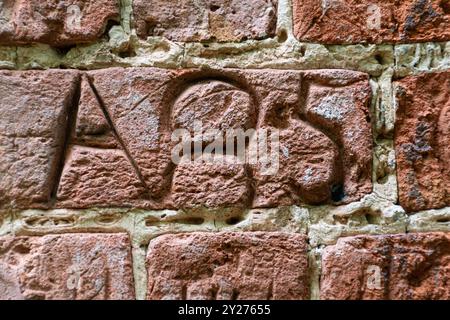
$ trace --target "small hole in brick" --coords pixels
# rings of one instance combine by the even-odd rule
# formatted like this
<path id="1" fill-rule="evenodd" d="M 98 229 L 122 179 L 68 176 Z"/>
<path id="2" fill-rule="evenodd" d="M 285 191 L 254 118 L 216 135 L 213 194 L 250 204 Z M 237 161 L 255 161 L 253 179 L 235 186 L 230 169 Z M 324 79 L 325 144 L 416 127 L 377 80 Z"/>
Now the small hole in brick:
<path id="1" fill-rule="evenodd" d="M 366 214 L 365 216 L 366 220 L 368 223 L 369 224 L 376 224 L 377 222 L 377 217 L 373 216 L 375 215 L 370 214 Z"/>
<path id="2" fill-rule="evenodd" d="M 374 57 L 376 61 L 380 64 L 384 64 L 384 59 L 382 55 L 380 54 L 376 54 Z"/>
<path id="3" fill-rule="evenodd" d="M 288 38 L 288 34 L 287 34 L 286 30 L 281 30 L 278 36 L 278 42 L 281 43 L 286 42 Z"/>
<path id="4" fill-rule="evenodd" d="M 105 29 L 104 35 L 108 36 L 108 41 L 109 39 L 109 31 L 115 26 L 120 26 L 120 22 L 115 20 L 108 20 Z"/>
<path id="5" fill-rule="evenodd" d="M 149 36 L 151 36 L 155 35 L 155 29 L 157 26 L 157 22 L 155 21 L 146 21 L 145 24 L 145 34 Z"/>
<path id="6" fill-rule="evenodd" d="M 335 184 L 337 185 L 333 185 L 331 189 L 331 197 L 334 202 L 338 202 L 344 199 L 345 197 L 344 186 L 341 184 Z"/>
<path id="7" fill-rule="evenodd" d="M 30 248 L 23 245 L 19 245 L 14 248 L 15 253 L 16 252 L 22 254 L 28 254 L 31 250 Z"/>
<path id="8" fill-rule="evenodd" d="M 440 218 L 435 221 L 438 223 L 449 223 L 450 221 L 450 217 L 443 217 L 445 218 Z"/>
<path id="9" fill-rule="evenodd" d="M 120 58 L 131 58 L 137 56 L 136 52 L 132 49 L 129 49 L 129 50 L 121 52 L 118 54 Z"/>
<path id="10" fill-rule="evenodd" d="M 62 56 L 66 56 L 70 50 L 76 47 L 76 45 L 71 45 L 69 46 L 63 46 L 54 48 L 58 54 Z"/>
<path id="11" fill-rule="evenodd" d="M 211 5 L 210 8 L 211 11 L 214 12 L 215 12 L 220 9 L 220 6 L 216 5 Z"/>
<path id="12" fill-rule="evenodd" d="M 225 224 L 231 225 L 235 225 L 241 222 L 242 220 L 243 222 L 243 218 L 241 217 L 230 217 L 232 218 L 228 218 L 225 222 L 227 223 Z"/>

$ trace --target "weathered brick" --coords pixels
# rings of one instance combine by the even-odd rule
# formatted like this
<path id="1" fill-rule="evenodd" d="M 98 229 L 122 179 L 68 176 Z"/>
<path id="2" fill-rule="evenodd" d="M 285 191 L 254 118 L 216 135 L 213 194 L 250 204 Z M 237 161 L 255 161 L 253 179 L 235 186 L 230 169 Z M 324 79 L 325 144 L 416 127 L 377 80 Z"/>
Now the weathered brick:
<path id="1" fill-rule="evenodd" d="M 148 281 L 148 299 L 156 300 L 161 299 L 216 299 L 220 300 L 241 299 L 309 299 L 308 265 L 307 258 L 307 245 L 305 237 L 301 235 L 290 235 L 278 233 L 260 233 L 198 233 L 161 236 L 151 241 L 147 257 Z"/>
<path id="2" fill-rule="evenodd" d="M 397 160 L 400 204 L 410 212 L 443 207 L 450 205 L 450 82 L 450 72 L 441 72 L 408 77 L 396 82 L 397 114 L 395 137 Z"/>
<path id="3" fill-rule="evenodd" d="M 450 40 L 450 6 L 449 1 L 433 0 L 328 0 L 293 0 L 294 16 L 294 27 L 297 38 L 303 41 L 333 44 L 356 43 L 398 43 L 444 41 Z"/>
<path id="4" fill-rule="evenodd" d="M 73 0 L 67 1 L 45 0 L 30 0 L 26 1 L 12 0 L 2 0 L 0 3 L 0 44 L 5 45 L 11 45 L 33 43 L 44 43 L 57 46 L 63 46 L 96 41 L 103 35 L 109 21 L 119 21 L 119 2 L 116 0 Z"/>
<path id="5" fill-rule="evenodd" d="M 368 116 L 370 89 L 367 76 L 361 73 L 337 70 L 316 71 L 230 70 L 205 71 L 197 70 L 174 71 L 150 68 L 142 69 L 116 69 L 90 72 L 90 76 L 105 110 L 116 131 L 121 149 L 126 151 L 141 182 L 148 192 L 148 198 L 143 197 L 140 206 L 156 208 L 161 207 L 187 208 L 200 206 L 215 207 L 227 207 L 244 206 L 263 207 L 301 203 L 342 203 L 357 200 L 372 190 L 371 176 L 372 148 L 370 120 Z M 216 165 L 188 164 L 173 165 L 170 151 L 176 146 L 171 140 L 172 130 L 185 129 L 192 133 L 196 121 L 202 121 L 204 135 L 207 129 L 225 130 L 229 128 L 256 129 L 277 129 L 281 131 L 280 169 L 272 176 L 262 175 L 260 167 L 244 163 L 228 165 L 225 161 Z M 74 195 L 71 206 L 92 206 L 92 202 Z M 76 172 L 91 171 L 102 166 L 80 162 Z M 102 128 L 94 129 L 96 120 L 89 125 L 94 132 L 110 132 L 106 122 L 99 122 Z M 73 180 L 67 190 L 78 190 L 80 180 Z M 99 203 L 104 190 L 92 188 L 91 193 L 100 194 Z M 64 174 L 60 188 L 65 188 Z M 98 133 L 96 143 L 103 137 Z M 109 198 L 105 195 L 104 200 L 108 204 Z M 82 98 L 81 105 L 87 106 Z M 70 172 L 70 167 L 63 172 Z"/>
<path id="6" fill-rule="evenodd" d="M 90 85 L 87 78 L 83 77 L 81 84 L 80 98 L 74 132 L 65 156 L 65 165 L 62 172 L 57 195 L 59 207 L 76 207 L 83 203 L 92 206 L 105 206 L 128 207 L 139 206 L 141 199 L 145 198 L 147 192 L 130 160 L 121 145 L 113 129 L 106 118 L 103 108 Z"/>
<path id="7" fill-rule="evenodd" d="M 17 299 L 75 300 L 134 299 L 133 279 L 132 272 L 130 242 L 128 236 L 124 234 L 65 234 L 63 235 L 50 235 L 39 237 L 19 237 L 8 236 L 0 238 L 0 300 Z"/>
<path id="8" fill-rule="evenodd" d="M 43 72 L 39 71 L 16 72 L 0 71 L 0 199 L 0 206 L 25 207 L 42 205 L 46 206 L 56 185 L 60 159 L 63 152 L 69 109 L 73 106 L 76 94 L 77 80 L 79 76 L 77 72 L 52 70 Z"/>
<path id="9" fill-rule="evenodd" d="M 422 234 L 388 235 L 376 236 L 362 236 L 340 239 L 336 245 L 324 249 L 322 262 L 321 299 L 350 299 L 354 300 L 365 299 L 419 300 L 423 299 L 430 300 L 449 300 L 450 293 L 450 233 L 424 233 Z"/>
<path id="10" fill-rule="evenodd" d="M 241 41 L 247 39 L 260 39 L 274 36 L 276 26 L 277 0 L 251 0 L 243 2 L 238 0 L 185 0 L 181 1 L 175 0 L 135 0 L 133 4 L 134 8 L 135 25 L 138 35 L 142 38 L 149 36 L 163 36 L 171 40 L 184 42 L 217 40 L 221 42 L 232 41 Z"/>
<path id="11" fill-rule="evenodd" d="M 370 90 L 367 74 L 340 70 L 303 71 L 249 70 L 167 70 L 152 68 L 114 68 L 89 72 L 90 81 L 84 74 L 82 79 L 74 72 L 3 72 L 21 79 L 17 84 L 6 78 L 3 87 L 6 93 L 0 100 L 1 123 L 2 151 L 6 160 L 1 168 L 6 177 L 0 184 L 5 191 L 0 197 L 1 206 L 31 207 L 50 206 L 50 195 L 58 208 L 78 208 L 115 206 L 148 208 L 152 209 L 206 207 L 271 207 L 301 203 L 313 204 L 346 203 L 357 200 L 372 191 L 371 173 L 372 145 L 369 111 Z M 170 155 L 180 141 L 171 141 L 172 133 L 181 128 L 193 135 L 197 121 L 202 122 L 202 134 L 206 136 L 210 128 L 222 132 L 229 129 L 280 131 L 280 149 L 270 151 L 275 171 L 266 176 L 261 156 L 256 164 L 239 158 L 239 151 L 223 156 L 215 155 L 216 163 L 173 163 Z M 28 147 L 35 140 L 48 143 L 42 146 L 35 143 L 28 153 L 15 149 L 12 139 L 17 136 L 14 130 L 22 130 L 20 136 Z M 32 77 L 49 79 L 47 89 L 39 93 L 34 86 Z M 200 147 L 205 154 L 214 154 L 208 148 L 213 136 L 207 136 Z M 247 154 L 255 142 L 247 142 L 241 151 Z M 20 118 L 9 112 L 12 104 L 22 114 Z M 24 92 L 27 85 L 31 92 Z M 22 125 L 23 118 L 28 124 Z"/>

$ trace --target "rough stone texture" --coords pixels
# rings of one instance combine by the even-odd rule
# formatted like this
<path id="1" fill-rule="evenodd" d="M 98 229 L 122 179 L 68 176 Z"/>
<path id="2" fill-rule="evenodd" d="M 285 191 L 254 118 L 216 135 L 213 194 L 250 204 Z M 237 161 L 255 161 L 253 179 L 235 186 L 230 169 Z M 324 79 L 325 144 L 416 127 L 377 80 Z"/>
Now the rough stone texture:
<path id="1" fill-rule="evenodd" d="M 0 292 L 0 296 L 23 298 L 137 298 L 205 297 L 210 298 L 319 298 L 322 273 L 323 298 L 369 298 L 448 299 L 448 237 L 419 235 L 424 232 L 450 232 L 448 128 L 450 49 L 448 0 L 298 0 L 167 0 L 0 0 L 0 69 L 19 70 L 76 69 L 97 71 L 0 71 L 0 240 Z M 209 144 L 217 134 L 209 130 L 231 128 L 280 130 L 281 150 L 270 154 L 280 164 L 274 176 L 266 175 L 264 163 L 242 163 L 240 149 L 219 157 L 220 142 L 212 148 Z M 182 131 L 207 136 L 202 146 L 186 142 L 183 154 L 196 160 L 195 151 L 204 151 L 206 158 L 216 157 L 217 163 L 171 163 L 170 154 L 176 143 L 170 134 Z M 149 293 L 146 263 L 147 248 L 160 247 L 159 289 Z M 123 288 L 121 296 L 111 294 L 111 279 Z M 251 138 L 244 146 L 246 155 L 256 144 Z M 359 235 L 368 240 L 358 247 L 362 240 L 338 240 Z M 109 233 L 127 232 L 132 244 L 122 234 L 110 239 Z M 323 250 L 333 263 L 321 265 Z M 303 258 L 292 259 L 300 246 Z M 298 280 L 284 277 L 286 268 Z M 198 121 L 202 121 L 202 131 L 196 130 Z M 331 253 L 342 247 L 341 256 Z M 126 273 L 117 269 L 126 264 Z"/>
<path id="2" fill-rule="evenodd" d="M 44 0 L 30 0 L 26 1 L 18 0 L 4 0 L 0 2 L 0 44 L 5 45 L 10 45 L 34 43 L 44 43 L 56 46 L 64 46 L 96 41 L 104 34 L 109 21 L 119 21 L 119 2 L 116 0 L 72 0 L 68 1 Z"/>
<path id="3" fill-rule="evenodd" d="M 76 96 L 76 85 L 79 75 L 73 71 L 59 71 L 54 70 L 41 72 L 36 71 L 18 72 L 0 71 L 0 202 L 0 206 L 24 208 L 31 206 L 47 206 L 58 181 L 58 172 L 65 139 L 68 115 L 75 102 Z"/>
<path id="4" fill-rule="evenodd" d="M 251 206 L 252 196 L 251 176 L 250 171 L 245 165 L 233 164 L 227 164 L 225 159 L 220 161 L 224 164 L 204 163 L 181 163 L 175 170 L 173 178 L 172 191 L 173 202 L 176 207 L 183 208 L 193 208 L 203 206 L 208 208 L 233 207 L 240 207 L 244 209 Z"/>
<path id="5" fill-rule="evenodd" d="M 90 73 L 92 88 L 83 79 L 74 144 L 92 148 L 77 149 L 67 156 L 57 199 L 72 207 L 102 206 L 123 201 L 123 205 L 133 204 L 146 208 L 238 207 L 271 207 L 301 203 L 315 204 L 326 203 L 345 203 L 357 200 L 372 190 L 371 176 L 372 148 L 369 110 L 370 88 L 365 74 L 337 70 L 302 72 L 296 71 L 187 70 L 173 71 L 158 69 L 125 69 L 115 68 Z M 264 175 L 262 165 L 238 164 L 239 155 L 228 155 L 221 160 L 208 164 L 182 163 L 178 165 L 172 162 L 171 151 L 179 143 L 176 139 L 171 142 L 173 130 L 186 129 L 192 136 L 195 132 L 195 123 L 201 121 L 204 135 L 207 129 L 264 129 L 281 131 L 280 169 L 271 176 Z M 113 158 L 118 160 L 119 170 L 112 174 L 110 163 Z M 115 192 L 106 195 L 108 178 Z M 212 152 L 205 145 L 202 150 L 206 156 Z M 212 142 L 212 136 L 206 136 L 205 142 Z M 88 175 L 79 178 L 82 171 Z"/>
<path id="6" fill-rule="evenodd" d="M 324 250 L 322 264 L 321 299 L 385 299 L 402 300 L 407 299 L 446 300 L 450 299 L 450 288 L 448 284 L 450 280 L 450 235 L 446 233 L 425 233 L 423 234 L 391 235 L 387 236 L 363 236 L 340 239 L 336 245 L 328 247 Z"/>
<path id="7" fill-rule="evenodd" d="M 370 89 L 367 74 L 340 70 L 303 71 L 247 70 L 167 70 L 152 68 L 112 68 L 81 75 L 71 71 L 25 72 L 3 72 L 2 90 L 6 93 L 0 98 L 2 153 L 5 159 L 1 168 L 5 176 L 0 185 L 4 191 L 0 198 L 0 205 L 7 207 L 50 207 L 56 199 L 56 207 L 79 208 L 113 206 L 159 209 L 165 208 L 222 207 L 272 207 L 296 204 L 348 203 L 359 199 L 372 191 L 371 172 L 372 155 L 371 124 L 369 113 Z M 258 155 L 257 164 L 241 158 L 256 146 L 254 138 L 244 143 L 241 150 L 208 164 L 172 163 L 171 154 L 179 142 L 171 135 L 179 129 L 194 135 L 197 122 L 202 124 L 205 140 L 201 149 L 205 157 L 214 153 L 209 144 L 214 136 L 207 129 L 219 130 L 223 136 L 226 129 L 265 129 L 270 136 L 276 131 L 280 131 L 280 150 L 269 150 L 274 170 L 267 175 L 262 154 Z M 8 113 L 12 105 L 15 112 Z M 246 137 L 251 138 L 256 136 L 251 133 Z"/>
<path id="8" fill-rule="evenodd" d="M 81 300 L 134 299 L 133 282 L 131 263 L 130 243 L 127 234 L 66 234 L 64 235 L 49 235 L 41 237 L 18 237 L 8 236 L 0 238 L 0 300 L 11 299 Z"/>
<path id="9" fill-rule="evenodd" d="M 176 71 L 157 69 L 125 69 L 113 68 L 94 72 L 90 74 L 94 86 L 98 92 L 98 96 L 107 116 L 113 124 L 121 145 L 129 156 L 141 182 L 148 191 L 149 197 L 158 200 L 165 196 L 170 185 L 170 178 L 173 165 L 170 156 L 170 139 L 169 120 L 167 112 L 169 105 L 164 99 L 171 99 L 171 93 L 166 92 L 168 83 L 174 79 Z"/>
<path id="10" fill-rule="evenodd" d="M 145 196 L 146 191 L 129 161 L 123 151 L 110 149 L 98 150 L 98 149 L 74 146 L 68 154 L 66 160 L 66 167 L 62 174 L 60 186 L 57 194 L 59 203 L 57 207 L 76 207 L 81 204 L 87 204 L 91 206 L 105 206 L 124 207 L 139 206 L 138 200 Z"/>
<path id="11" fill-rule="evenodd" d="M 445 207 L 450 205 L 450 86 L 450 72 L 426 74 L 404 78 L 396 83 L 397 109 L 397 117 L 395 139 L 398 168 L 399 193 L 401 205 L 409 211 L 415 211 Z"/>
<path id="12" fill-rule="evenodd" d="M 75 126 L 75 135 L 73 138 L 73 143 L 79 145 L 96 148 L 113 149 L 119 148 L 119 143 L 116 136 L 106 118 L 103 110 L 86 76 L 84 76 L 81 84 L 79 105 L 78 106 L 78 113 Z"/>
<path id="13" fill-rule="evenodd" d="M 158 237 L 150 243 L 147 257 L 148 279 L 148 299 L 209 299 L 213 300 L 230 299 L 244 300 L 263 299 L 275 300 L 284 299 L 309 299 L 308 278 L 307 246 L 304 236 L 275 233 L 194 233 L 192 234 L 169 235 Z"/>
<path id="14" fill-rule="evenodd" d="M 253 0 L 244 2 L 237 0 L 159 0 L 136 0 L 133 4 L 134 9 L 135 25 L 138 35 L 142 38 L 149 36 L 162 36 L 171 40 L 187 42 L 216 40 L 220 42 L 233 41 L 240 41 L 248 39 L 260 39 L 274 36 L 276 24 L 277 6 L 277 0 Z"/>
<path id="15" fill-rule="evenodd" d="M 302 41 L 336 44 L 363 43 L 395 43 L 445 41 L 450 41 L 450 5 L 448 1 L 436 0 L 330 0 L 323 1 L 317 0 L 293 0 L 294 18 L 294 31 L 298 39 Z"/>

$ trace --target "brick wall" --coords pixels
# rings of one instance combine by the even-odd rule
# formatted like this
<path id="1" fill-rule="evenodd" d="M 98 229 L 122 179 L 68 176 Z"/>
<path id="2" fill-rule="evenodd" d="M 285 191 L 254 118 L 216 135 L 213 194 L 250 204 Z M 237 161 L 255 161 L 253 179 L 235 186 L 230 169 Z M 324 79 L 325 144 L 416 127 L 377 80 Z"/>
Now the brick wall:
<path id="1" fill-rule="evenodd" d="M 450 299 L 450 262 L 450 2 L 445 0 L 370 1 L 336 0 L 200 0 L 116 0 L 26 1 L 4 0 L 0 2 L 0 299 Z M 230 154 L 220 154 L 224 139 L 210 148 L 230 128 L 277 134 L 277 149 L 268 158 L 276 170 L 268 172 L 264 161 L 243 161 L 257 143 L 250 138 Z M 177 147 L 176 132 L 192 135 L 187 148 L 215 157 L 213 162 L 193 161 L 195 154 L 178 163 L 172 158 Z"/>

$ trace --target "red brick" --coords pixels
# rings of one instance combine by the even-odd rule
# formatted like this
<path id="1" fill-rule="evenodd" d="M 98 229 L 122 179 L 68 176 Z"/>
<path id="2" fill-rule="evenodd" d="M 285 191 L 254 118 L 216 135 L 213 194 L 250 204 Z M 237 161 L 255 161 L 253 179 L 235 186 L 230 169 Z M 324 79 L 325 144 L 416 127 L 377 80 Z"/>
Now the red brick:
<path id="1" fill-rule="evenodd" d="M 221 42 L 232 41 L 239 41 L 247 39 L 260 39 L 274 36 L 276 26 L 277 0 L 249 0 L 244 2 L 236 0 L 186 0 L 182 1 L 172 0 L 135 0 L 133 4 L 134 9 L 135 25 L 138 35 L 142 38 L 149 36 L 163 36 L 171 40 L 187 42 L 216 40 Z"/>
<path id="2" fill-rule="evenodd" d="M 0 176 L 0 206 L 25 207 L 42 205 L 46 206 L 49 201 L 57 181 L 58 169 L 61 155 L 63 150 L 69 110 L 74 104 L 77 80 L 79 76 L 76 72 L 51 70 L 43 72 L 39 71 L 16 72 L 0 71 Z"/>
<path id="3" fill-rule="evenodd" d="M 443 41 L 450 41 L 450 6 L 447 1 L 433 0 L 307 0 L 293 0 L 294 18 L 294 31 L 298 39 L 302 41 L 335 44 L 366 43 L 397 43 Z"/>
<path id="4" fill-rule="evenodd" d="M 0 44 L 5 45 L 11 45 L 33 43 L 44 43 L 57 46 L 70 45 L 95 41 L 103 35 L 109 21 L 119 21 L 119 6 L 117 0 L 73 0 L 69 1 L 41 0 L 30 0 L 26 1 L 8 0 L 0 1 Z"/>
<path id="5" fill-rule="evenodd" d="M 7 79 L 3 85 L 8 92 L 0 101 L 1 123 L 2 151 L 6 160 L 1 168 L 6 174 L 0 185 L 5 191 L 0 197 L 0 205 L 24 207 L 50 206 L 55 200 L 58 208 L 80 208 L 113 206 L 136 207 L 152 209 L 205 207 L 271 207 L 304 203 L 310 204 L 347 203 L 357 200 L 372 191 L 371 173 L 372 153 L 371 127 L 369 114 L 370 88 L 367 74 L 340 70 L 303 71 L 249 70 L 167 70 L 152 68 L 112 68 L 87 73 L 90 78 L 76 79 L 74 72 L 3 73 L 22 79 L 16 84 Z M 205 135 L 207 129 L 265 129 L 272 132 L 280 130 L 279 167 L 270 175 L 264 175 L 262 164 L 239 163 L 237 154 L 222 157 L 225 161 L 209 164 L 173 164 L 170 153 L 179 141 L 171 141 L 173 130 L 184 129 L 192 133 L 196 121 L 202 121 Z M 43 146 L 36 144 L 26 152 L 14 149 L 15 130 L 22 130 L 21 136 L 28 147 L 36 138 L 48 144 Z M 50 77 L 48 90 L 38 91 L 29 77 Z M 22 119 L 7 113 L 12 105 L 23 115 Z M 33 101 L 32 106 L 21 101 Z M 30 125 L 35 132 L 26 130 Z M 25 93 L 24 86 L 31 90 Z"/>
<path id="6" fill-rule="evenodd" d="M 324 249 L 322 262 L 321 299 L 346 299 L 357 300 L 361 299 L 406 300 L 449 300 L 450 294 L 450 233 L 425 233 L 423 234 L 389 235 L 375 236 L 362 236 L 340 239 L 336 245 Z"/>
<path id="7" fill-rule="evenodd" d="M 16 237 L 8 236 L 0 238 L 0 300 L 13 299 L 79 300 L 134 299 L 133 279 L 132 272 L 130 242 L 128 236 L 124 234 L 65 234 L 63 235 L 50 235 L 39 237 Z"/>
<path id="8" fill-rule="evenodd" d="M 74 135 L 71 140 L 65 158 L 65 165 L 62 172 L 57 195 L 59 207 L 72 208 L 85 204 L 89 206 L 105 206 L 128 207 L 139 206 L 141 199 L 145 198 L 147 192 L 138 175 L 108 121 L 102 107 L 85 76 L 81 83 L 81 90 Z"/>
<path id="9" fill-rule="evenodd" d="M 450 72 L 441 72 L 408 77 L 396 82 L 397 92 L 397 115 L 395 137 L 398 170 L 397 170 L 399 189 L 400 204 L 410 212 L 450 206 L 450 79 Z"/>
<path id="10" fill-rule="evenodd" d="M 194 207 L 203 206 L 211 208 L 224 207 L 242 207 L 242 209 L 251 207 L 252 195 L 252 180 L 246 169 L 245 165 L 235 164 L 226 164 L 202 163 L 198 164 L 194 163 L 182 163 L 175 168 L 173 179 L 172 192 L 173 202 L 176 207 Z"/>
<path id="11" fill-rule="evenodd" d="M 92 206 L 130 207 L 139 206 L 140 201 L 136 201 L 145 197 L 146 192 L 131 164 L 123 151 L 119 150 L 89 148 L 77 146 L 73 146 L 67 155 L 66 160 L 66 165 L 61 177 L 61 180 L 57 195 L 59 201 L 58 206 L 69 208 L 76 207 L 81 203 L 87 203 Z"/>
<path id="12" fill-rule="evenodd" d="M 190 234 L 166 235 L 154 239 L 150 244 L 147 258 L 148 280 L 148 299 L 154 300 L 165 299 L 210 299 L 225 300 L 236 299 L 240 300 L 251 299 L 265 300 L 294 299 L 308 299 L 309 295 L 307 251 L 307 245 L 305 237 L 301 235 L 291 235 L 272 233 L 194 233 Z"/>
<path id="13" fill-rule="evenodd" d="M 368 115 L 368 105 L 370 98 L 370 89 L 366 75 L 349 71 L 333 70 L 305 72 L 301 71 L 256 71 L 232 70 L 202 71 L 198 70 L 172 71 L 157 69 L 117 69 L 90 72 L 97 91 L 124 147 L 132 158 L 143 185 L 147 186 L 151 199 L 165 207 L 222 206 L 241 206 L 246 203 L 255 207 L 286 205 L 303 202 L 309 203 L 350 202 L 359 199 L 372 190 L 371 176 L 372 148 L 370 119 Z M 204 129 L 251 128 L 280 129 L 283 153 L 280 157 L 280 171 L 273 176 L 263 176 L 259 167 L 245 165 L 240 169 L 233 165 L 226 168 L 211 168 L 174 166 L 170 158 L 170 151 L 174 145 L 170 139 L 173 130 L 183 128 L 191 131 L 195 120 L 202 121 Z M 203 112 L 206 105 L 209 112 Z"/>

